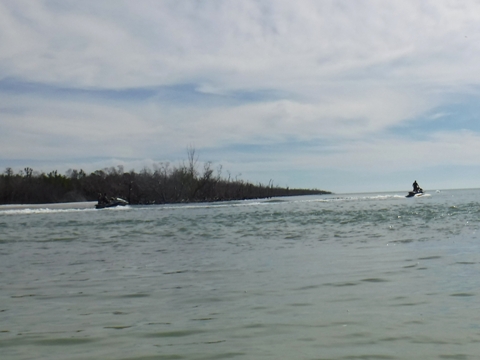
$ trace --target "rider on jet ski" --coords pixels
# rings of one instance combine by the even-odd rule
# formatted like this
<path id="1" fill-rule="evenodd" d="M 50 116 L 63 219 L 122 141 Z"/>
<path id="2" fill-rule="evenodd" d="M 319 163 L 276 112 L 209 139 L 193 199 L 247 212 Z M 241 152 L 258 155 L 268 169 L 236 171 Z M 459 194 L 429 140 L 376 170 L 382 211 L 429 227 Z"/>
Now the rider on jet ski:
<path id="1" fill-rule="evenodd" d="M 415 180 L 412 186 L 413 186 L 413 192 L 416 193 L 423 192 L 423 191 L 419 186 L 416 180 Z"/>

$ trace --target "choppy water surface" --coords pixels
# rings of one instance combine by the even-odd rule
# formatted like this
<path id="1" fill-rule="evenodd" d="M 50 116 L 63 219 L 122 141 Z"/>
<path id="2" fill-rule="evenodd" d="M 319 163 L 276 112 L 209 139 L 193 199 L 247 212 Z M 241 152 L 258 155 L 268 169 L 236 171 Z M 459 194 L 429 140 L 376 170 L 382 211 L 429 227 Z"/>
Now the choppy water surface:
<path id="1" fill-rule="evenodd" d="M 480 273 L 479 240 L 480 190 L 437 191 L 421 198 L 405 199 L 402 194 L 368 194 L 286 198 L 254 201 L 168 206 L 133 206 L 115 209 L 94 210 L 92 204 L 70 205 L 59 208 L 0 208 L 0 359 L 325 359 L 476 359 L 480 357 Z"/>

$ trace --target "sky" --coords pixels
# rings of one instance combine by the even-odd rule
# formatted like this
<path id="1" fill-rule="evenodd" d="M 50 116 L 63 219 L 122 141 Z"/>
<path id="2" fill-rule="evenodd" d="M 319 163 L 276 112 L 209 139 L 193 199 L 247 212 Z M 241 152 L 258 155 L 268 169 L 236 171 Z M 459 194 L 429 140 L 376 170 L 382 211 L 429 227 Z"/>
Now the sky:
<path id="1" fill-rule="evenodd" d="M 262 184 L 327 190 L 337 193 L 397 191 L 410 191 L 414 179 L 426 190 L 480 187 L 480 1 L 435 0 L 312 0 L 181 0 L 100 0 L 0 0 L 0 172 L 9 167 L 17 171 L 29 166 L 37 171 L 83 169 L 88 172 L 119 165 L 137 171 L 164 163 L 177 164 L 187 160 L 187 149 L 195 149 L 200 169 L 205 161 L 227 176 Z"/>

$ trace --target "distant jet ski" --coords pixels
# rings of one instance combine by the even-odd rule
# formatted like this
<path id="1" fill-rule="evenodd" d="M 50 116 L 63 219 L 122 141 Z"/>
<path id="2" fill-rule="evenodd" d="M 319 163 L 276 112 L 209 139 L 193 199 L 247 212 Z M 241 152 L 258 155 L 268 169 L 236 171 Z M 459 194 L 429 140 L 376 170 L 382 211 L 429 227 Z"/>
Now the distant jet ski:
<path id="1" fill-rule="evenodd" d="M 416 179 L 412 185 L 413 187 L 413 191 L 410 191 L 406 197 L 418 197 L 423 195 L 424 194 L 423 190 L 418 184 Z"/>
<path id="2" fill-rule="evenodd" d="M 406 196 L 407 198 L 412 197 L 419 197 L 424 195 L 423 188 L 422 190 L 421 188 L 416 191 L 410 191 Z"/>
<path id="3" fill-rule="evenodd" d="M 127 204 L 129 203 L 125 200 L 120 198 L 113 198 L 108 202 L 104 202 L 96 204 L 95 207 L 96 209 L 100 209 L 113 207 L 129 205 Z"/>

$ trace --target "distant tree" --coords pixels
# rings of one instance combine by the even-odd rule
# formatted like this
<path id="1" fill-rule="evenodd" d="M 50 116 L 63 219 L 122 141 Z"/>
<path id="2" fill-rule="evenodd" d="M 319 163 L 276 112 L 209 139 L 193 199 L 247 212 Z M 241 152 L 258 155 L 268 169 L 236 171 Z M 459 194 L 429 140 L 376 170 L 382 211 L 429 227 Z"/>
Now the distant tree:
<path id="1" fill-rule="evenodd" d="M 183 163 L 176 167 L 166 163 L 155 164 L 152 169 L 145 167 L 138 174 L 134 171 L 125 172 L 123 166 L 112 167 L 86 174 L 83 170 L 69 169 L 63 176 L 55 170 L 47 174 L 36 172 L 31 167 L 26 167 L 16 175 L 10 166 L 0 176 L 0 203 L 4 204 L 27 203 L 41 203 L 74 201 L 97 200 L 100 194 L 124 198 L 133 204 L 149 204 L 247 199 L 281 196 L 315 194 L 330 193 L 322 190 L 294 189 L 276 187 L 271 179 L 266 186 L 260 183 L 255 185 L 240 178 L 241 174 L 236 175 L 232 180 L 231 172 L 227 171 L 227 178 L 222 178 L 222 165 L 218 166 L 215 175 L 211 162 L 204 162 L 202 172 L 198 168 L 198 156 L 194 148 L 190 146 L 187 150 L 188 163 Z"/>

